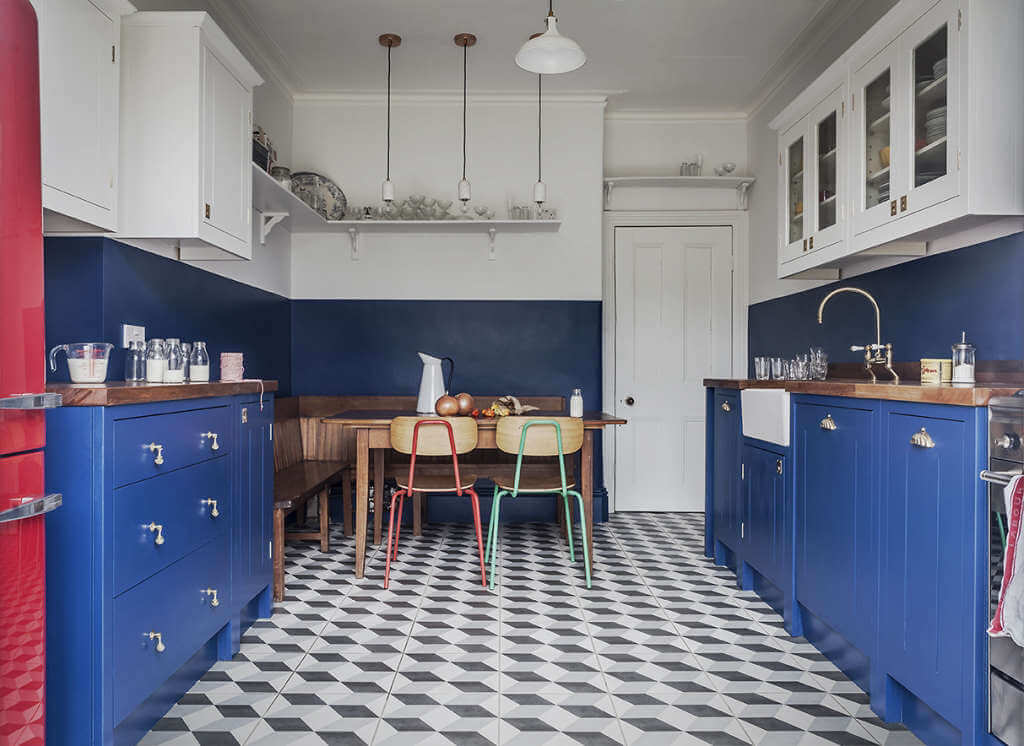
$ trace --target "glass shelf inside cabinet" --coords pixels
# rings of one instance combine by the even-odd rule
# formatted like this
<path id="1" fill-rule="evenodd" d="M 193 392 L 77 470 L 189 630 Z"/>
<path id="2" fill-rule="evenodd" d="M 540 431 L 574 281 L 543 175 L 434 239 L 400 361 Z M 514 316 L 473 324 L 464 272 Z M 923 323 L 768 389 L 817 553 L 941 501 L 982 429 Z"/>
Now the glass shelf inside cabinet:
<path id="1" fill-rule="evenodd" d="M 804 138 L 800 137 L 788 147 L 787 158 L 789 179 L 788 188 L 789 222 L 788 230 L 789 234 L 788 243 L 798 242 L 803 238 L 804 212 L 803 198 L 804 190 Z"/>
<path id="2" fill-rule="evenodd" d="M 834 109 L 826 118 L 818 122 L 816 137 L 818 151 L 817 158 L 817 201 L 818 205 L 817 230 L 822 230 L 836 225 L 837 213 L 836 207 L 837 181 L 837 116 Z"/>
<path id="3" fill-rule="evenodd" d="M 943 26 L 913 50 L 913 64 L 915 91 L 913 102 L 914 144 L 914 186 L 921 186 L 947 174 L 947 96 L 948 62 L 947 26 Z"/>
<path id="4" fill-rule="evenodd" d="M 890 198 L 890 167 L 891 117 L 890 113 L 891 79 L 890 70 L 886 69 L 864 88 L 866 133 L 865 142 L 865 207 L 869 208 L 888 202 Z"/>

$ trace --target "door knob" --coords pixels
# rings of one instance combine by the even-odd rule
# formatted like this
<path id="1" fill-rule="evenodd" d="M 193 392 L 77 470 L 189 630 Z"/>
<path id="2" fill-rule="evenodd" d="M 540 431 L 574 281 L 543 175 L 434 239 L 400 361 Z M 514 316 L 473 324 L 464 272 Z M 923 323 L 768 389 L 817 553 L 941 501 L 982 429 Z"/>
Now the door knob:
<path id="1" fill-rule="evenodd" d="M 632 396 L 628 396 L 624 399 L 624 403 L 628 406 L 632 406 L 635 404 L 635 400 Z"/>

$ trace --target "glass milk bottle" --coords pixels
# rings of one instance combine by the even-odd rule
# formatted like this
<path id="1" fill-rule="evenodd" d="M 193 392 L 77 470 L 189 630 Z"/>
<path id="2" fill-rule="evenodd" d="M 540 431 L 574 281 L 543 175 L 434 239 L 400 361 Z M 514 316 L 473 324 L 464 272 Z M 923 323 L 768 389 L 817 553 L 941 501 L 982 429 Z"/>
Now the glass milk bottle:
<path id="1" fill-rule="evenodd" d="M 209 382 L 209 356 L 204 341 L 194 341 L 190 356 L 190 382 Z"/>
<path id="2" fill-rule="evenodd" d="M 570 399 L 570 417 L 577 418 L 583 418 L 583 401 L 582 390 L 579 388 L 575 388 Z"/>
<path id="3" fill-rule="evenodd" d="M 146 352 L 146 376 L 145 380 L 150 383 L 162 383 L 167 362 L 166 350 L 163 339 L 158 338 L 148 340 Z"/>
<path id="4" fill-rule="evenodd" d="M 174 338 L 167 339 L 167 360 L 163 379 L 165 383 L 184 383 L 184 358 L 179 339 Z"/>

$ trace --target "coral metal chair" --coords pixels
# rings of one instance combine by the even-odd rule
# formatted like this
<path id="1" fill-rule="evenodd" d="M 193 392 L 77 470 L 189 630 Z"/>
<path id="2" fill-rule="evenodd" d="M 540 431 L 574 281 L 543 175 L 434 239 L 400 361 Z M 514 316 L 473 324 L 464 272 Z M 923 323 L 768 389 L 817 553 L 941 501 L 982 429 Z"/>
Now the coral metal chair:
<path id="1" fill-rule="evenodd" d="M 472 451 L 477 446 L 478 434 L 476 419 L 468 417 L 425 417 L 403 416 L 392 419 L 390 430 L 392 448 L 400 453 L 411 455 L 407 477 L 400 474 L 396 478 L 399 488 L 392 496 L 388 531 L 387 555 L 384 588 L 388 587 L 391 561 L 396 558 L 401 525 L 401 517 L 405 496 L 417 493 L 455 493 L 460 496 L 466 493 L 471 497 L 480 561 L 482 585 L 487 585 L 478 496 L 474 488 L 477 475 L 460 473 L 457 455 Z M 416 456 L 445 456 L 452 457 L 453 474 L 415 476 Z"/>
<path id="2" fill-rule="evenodd" d="M 490 588 L 494 586 L 499 521 L 500 499 L 505 496 L 516 497 L 519 493 L 537 494 L 551 493 L 561 495 L 565 512 L 571 562 L 575 562 L 572 514 L 568 496 L 573 495 L 578 501 L 587 587 L 591 588 L 591 565 L 589 556 L 583 500 L 574 483 L 567 483 L 564 458 L 564 454 L 578 452 L 582 446 L 584 429 L 582 419 L 563 417 L 536 419 L 526 417 L 508 416 L 500 419 L 497 425 L 496 439 L 498 448 L 503 452 L 518 454 L 513 480 L 497 476 L 490 520 L 486 554 L 491 564 Z M 523 455 L 528 456 L 558 456 L 561 477 L 522 475 Z"/>

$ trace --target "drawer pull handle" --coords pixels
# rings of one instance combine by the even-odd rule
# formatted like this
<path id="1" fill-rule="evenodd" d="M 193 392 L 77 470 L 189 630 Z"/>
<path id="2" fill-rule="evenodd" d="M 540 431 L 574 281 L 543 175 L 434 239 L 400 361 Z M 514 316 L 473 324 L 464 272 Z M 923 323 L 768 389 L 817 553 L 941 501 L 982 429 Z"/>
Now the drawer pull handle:
<path id="1" fill-rule="evenodd" d="M 153 464 L 157 465 L 161 465 L 164 463 L 163 450 L 164 445 L 153 443 L 151 443 L 142 447 L 148 449 L 151 453 L 155 452 L 156 454 Z"/>
<path id="2" fill-rule="evenodd" d="M 219 511 L 217 507 L 217 500 L 211 499 L 201 499 L 201 505 L 208 506 L 211 508 L 210 512 L 210 516 L 214 518 L 218 517 L 220 515 Z"/>
<path id="3" fill-rule="evenodd" d="M 150 641 L 155 639 L 157 643 L 155 647 L 156 652 L 161 653 L 165 651 L 166 649 L 162 639 L 162 634 L 158 632 L 151 632 L 147 634 Z"/>
<path id="4" fill-rule="evenodd" d="M 837 429 L 837 425 L 831 414 L 827 414 L 819 423 L 822 430 L 833 431 Z"/>
<path id="5" fill-rule="evenodd" d="M 926 429 L 922 427 L 920 431 L 913 434 L 910 439 L 910 445 L 923 448 L 935 448 L 935 442 L 931 436 L 927 433 Z"/>
<path id="6" fill-rule="evenodd" d="M 218 434 L 211 432 L 202 433 L 202 437 L 208 439 L 212 439 L 211 450 L 215 451 L 220 449 L 218 441 Z"/>
<path id="7" fill-rule="evenodd" d="M 162 525 L 151 522 L 146 528 L 152 533 L 156 534 L 154 541 L 155 546 L 164 544 L 165 540 L 162 534 Z"/>
<path id="8" fill-rule="evenodd" d="M 210 598 L 210 607 L 219 607 L 218 593 L 217 589 L 205 588 L 200 592 Z"/>
<path id="9" fill-rule="evenodd" d="M 727 402 L 722 402 L 721 407 L 722 410 L 726 412 L 730 412 L 731 410 L 731 405 L 726 401 Z"/>

